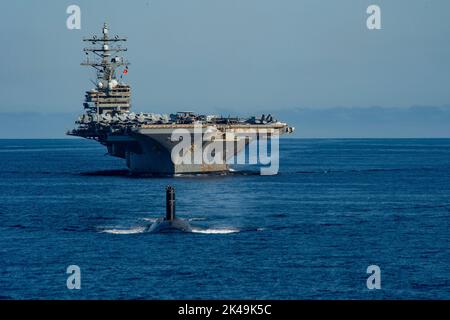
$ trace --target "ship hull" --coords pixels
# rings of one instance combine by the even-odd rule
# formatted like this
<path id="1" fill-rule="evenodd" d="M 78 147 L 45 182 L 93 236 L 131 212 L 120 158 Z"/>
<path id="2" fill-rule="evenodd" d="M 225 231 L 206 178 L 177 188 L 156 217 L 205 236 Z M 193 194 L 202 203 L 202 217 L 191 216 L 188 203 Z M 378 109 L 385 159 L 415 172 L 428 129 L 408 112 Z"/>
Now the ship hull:
<path id="1" fill-rule="evenodd" d="M 191 147 L 183 155 L 184 162 L 172 155 L 173 149 L 178 143 L 171 140 L 172 131 L 160 132 L 163 130 L 139 130 L 138 132 L 130 133 L 123 135 L 114 135 L 108 136 L 107 142 L 108 152 L 110 155 L 124 158 L 131 174 L 166 174 L 170 175 L 177 174 L 216 173 L 229 172 L 229 160 L 242 151 L 252 139 L 246 139 L 239 142 L 234 139 L 224 139 L 223 134 L 219 133 L 215 142 L 203 141 L 199 144 L 192 143 Z M 218 163 L 207 163 L 203 158 L 203 151 L 209 147 L 213 143 L 222 143 L 223 148 L 223 152 Z M 201 161 L 195 161 L 195 152 L 200 152 L 200 157 Z M 193 133 L 191 141 L 195 140 Z M 195 150 L 200 147 L 201 145 L 201 150 Z"/>
<path id="2" fill-rule="evenodd" d="M 110 155 L 124 159 L 131 173 L 142 174 L 161 174 L 166 175 L 200 173 L 219 173 L 229 171 L 229 165 L 235 163 L 235 160 L 241 160 L 246 158 L 246 154 L 235 157 L 243 151 L 250 142 L 293 132 L 292 128 L 283 123 L 276 123 L 267 125 L 214 125 L 174 124 L 158 124 L 104 131 L 92 130 L 88 127 L 72 131 L 68 134 L 94 139 L 106 146 Z M 239 165 L 246 163 L 237 161 Z"/>

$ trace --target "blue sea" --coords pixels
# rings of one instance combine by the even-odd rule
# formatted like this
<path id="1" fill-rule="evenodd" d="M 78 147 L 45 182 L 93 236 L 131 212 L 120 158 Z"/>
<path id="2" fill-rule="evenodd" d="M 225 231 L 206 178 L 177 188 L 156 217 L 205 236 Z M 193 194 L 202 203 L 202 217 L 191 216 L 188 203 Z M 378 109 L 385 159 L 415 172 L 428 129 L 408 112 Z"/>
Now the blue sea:
<path id="1" fill-rule="evenodd" d="M 123 160 L 107 156 L 104 147 L 92 141 L 73 139 L 55 140 L 0 140 L 0 299 L 413 299 L 450 299 L 450 139 L 349 140 L 330 139 L 320 140 L 282 139 L 280 146 L 280 173 L 275 176 L 261 176 L 248 169 L 228 175 L 169 177 L 138 177 L 128 175 Z M 189 220 L 197 231 L 190 233 L 146 233 L 144 228 L 165 213 L 165 185 L 175 185 L 178 216 Z M 81 271 L 81 290 L 69 290 L 66 285 L 68 265 L 78 265 Z M 381 289 L 369 290 L 366 285 L 369 265 L 378 265 L 381 271 Z"/>

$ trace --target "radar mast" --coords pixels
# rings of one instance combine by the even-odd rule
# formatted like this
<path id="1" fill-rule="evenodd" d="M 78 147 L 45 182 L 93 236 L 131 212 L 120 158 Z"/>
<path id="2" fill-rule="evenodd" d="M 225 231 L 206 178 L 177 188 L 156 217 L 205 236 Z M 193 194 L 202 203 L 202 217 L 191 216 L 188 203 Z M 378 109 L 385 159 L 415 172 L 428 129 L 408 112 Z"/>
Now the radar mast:
<path id="1" fill-rule="evenodd" d="M 105 22 L 102 29 L 102 36 L 99 37 L 95 35 L 89 38 L 84 38 L 83 41 L 92 43 L 95 47 L 83 48 L 86 55 L 86 60 L 80 65 L 93 67 L 97 72 L 97 77 L 96 88 L 86 92 L 84 107 L 92 113 L 102 114 L 103 113 L 109 113 L 114 114 L 124 112 L 128 112 L 130 108 L 131 90 L 130 86 L 124 83 L 118 83 L 116 68 L 125 67 L 122 73 L 126 74 L 130 63 L 121 56 L 119 56 L 120 52 L 124 52 L 128 49 L 118 44 L 128 40 L 124 37 L 120 37 L 116 35 L 110 39 L 108 26 Z"/>

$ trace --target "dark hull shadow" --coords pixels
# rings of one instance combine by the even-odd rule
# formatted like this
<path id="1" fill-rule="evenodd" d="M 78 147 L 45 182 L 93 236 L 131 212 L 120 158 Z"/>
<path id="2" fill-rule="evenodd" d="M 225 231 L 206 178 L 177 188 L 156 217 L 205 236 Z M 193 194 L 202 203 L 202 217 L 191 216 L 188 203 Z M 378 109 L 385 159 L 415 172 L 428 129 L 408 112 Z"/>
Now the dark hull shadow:
<path id="1" fill-rule="evenodd" d="M 129 170 L 123 169 L 119 170 L 101 170 L 97 171 L 83 172 L 79 173 L 79 175 L 84 176 L 96 176 L 115 177 L 138 178 L 174 178 L 211 177 L 219 177 L 242 176 L 255 176 L 260 175 L 259 171 L 246 170 L 232 171 L 221 172 L 207 173 L 197 173 L 175 174 L 168 174 L 146 173 L 131 173 Z"/>

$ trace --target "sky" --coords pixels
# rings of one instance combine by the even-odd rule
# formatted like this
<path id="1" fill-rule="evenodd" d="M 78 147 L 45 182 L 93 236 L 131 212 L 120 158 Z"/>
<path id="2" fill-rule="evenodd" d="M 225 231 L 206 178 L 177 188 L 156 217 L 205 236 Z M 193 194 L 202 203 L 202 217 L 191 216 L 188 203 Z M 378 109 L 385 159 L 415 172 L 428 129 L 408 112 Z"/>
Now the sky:
<path id="1" fill-rule="evenodd" d="M 264 113 L 280 114 L 297 127 L 302 126 L 302 116 L 308 116 L 310 131 L 300 132 L 304 137 L 325 136 L 385 136 L 383 126 L 373 125 L 374 109 L 376 117 L 404 126 L 391 133 L 393 137 L 414 136 L 450 136 L 450 124 L 441 119 L 449 119 L 450 95 L 450 0 L 168 0 L 147 0 L 31 1 L 19 0 L 2 3 L 0 26 L 0 40 L 2 45 L 0 121 L 16 117 L 30 119 L 20 132 L 10 133 L 11 125 L 0 130 L 0 137 L 35 137 L 37 129 L 26 129 L 30 124 L 40 127 L 42 137 L 63 136 L 62 124 L 66 127 L 81 113 L 84 91 L 93 88 L 94 71 L 79 64 L 84 59 L 82 37 L 100 33 L 103 22 L 110 24 L 110 33 L 127 36 L 129 50 L 125 55 L 131 62 L 126 79 L 133 89 L 133 111 L 168 113 L 189 109 L 202 113 L 245 116 Z M 81 30 L 69 30 L 66 26 L 66 8 L 73 3 L 81 7 Z M 367 30 L 367 6 L 377 4 L 381 9 L 381 30 Z M 418 129 L 416 121 L 409 122 L 395 117 L 422 118 L 425 111 L 429 120 Z M 343 130 L 343 118 L 347 126 L 354 126 L 354 131 Z M 334 116 L 343 112 L 346 117 Z M 355 118 L 357 123 L 346 121 Z M 444 117 L 435 117 L 442 112 Z"/>

